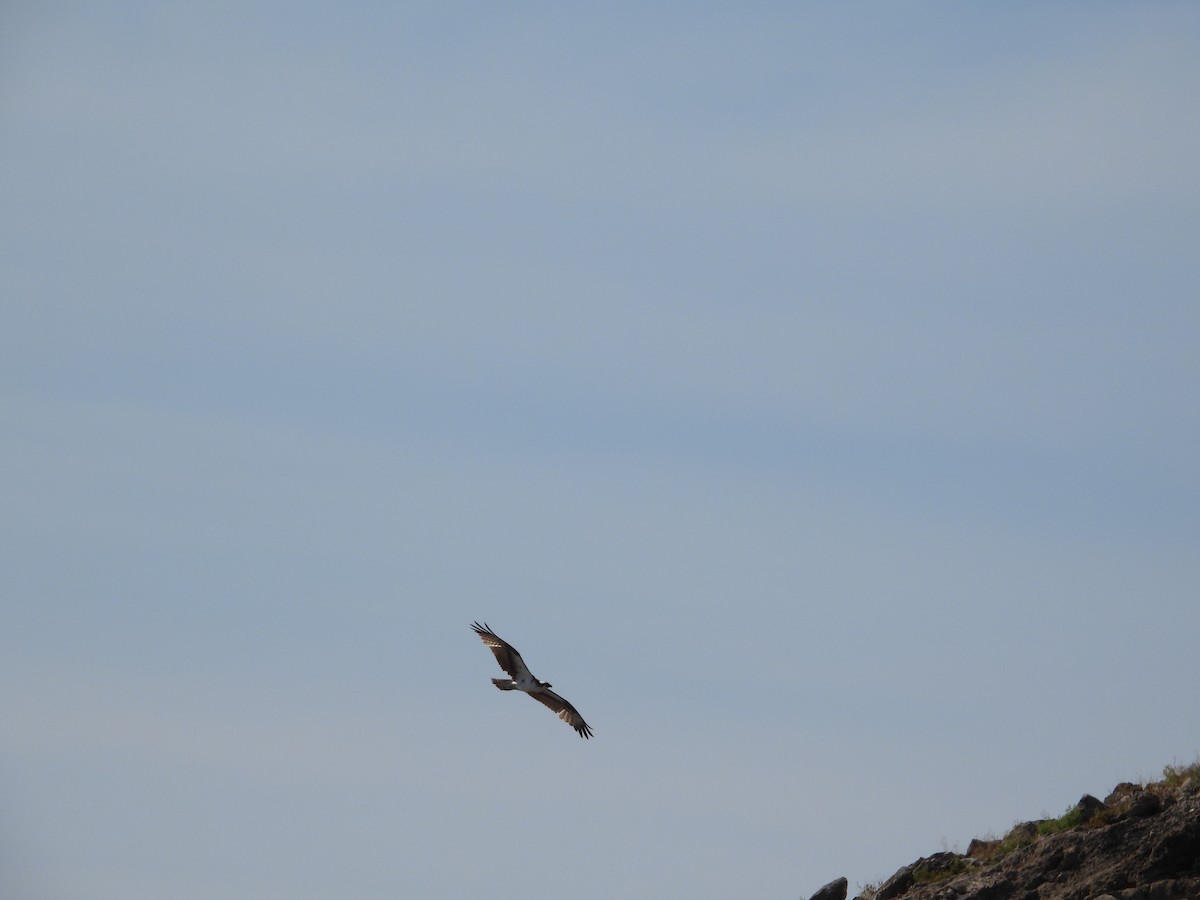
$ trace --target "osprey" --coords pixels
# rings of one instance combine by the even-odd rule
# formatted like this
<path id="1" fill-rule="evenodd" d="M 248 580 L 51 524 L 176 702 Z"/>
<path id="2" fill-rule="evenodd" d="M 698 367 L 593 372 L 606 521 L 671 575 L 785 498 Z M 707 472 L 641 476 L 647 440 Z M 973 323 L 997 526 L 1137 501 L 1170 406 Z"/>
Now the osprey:
<path id="1" fill-rule="evenodd" d="M 530 671 L 515 648 L 499 637 L 485 624 L 474 622 L 471 628 L 492 651 L 502 669 L 510 675 L 511 679 L 493 678 L 492 682 L 498 689 L 506 691 L 517 690 L 523 691 L 555 712 L 583 738 L 591 738 L 592 731 L 579 713 L 570 703 L 550 689 L 550 683 L 538 680 Z"/>

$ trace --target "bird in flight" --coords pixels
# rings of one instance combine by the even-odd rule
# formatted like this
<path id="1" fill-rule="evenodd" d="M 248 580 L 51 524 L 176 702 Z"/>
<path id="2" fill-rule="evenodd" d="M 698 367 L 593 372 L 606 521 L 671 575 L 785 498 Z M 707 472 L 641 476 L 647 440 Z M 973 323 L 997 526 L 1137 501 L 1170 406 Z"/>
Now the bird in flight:
<path id="1" fill-rule="evenodd" d="M 506 691 L 517 690 L 524 692 L 553 711 L 583 738 L 590 738 L 593 732 L 573 705 L 551 690 L 550 683 L 541 681 L 532 675 L 516 649 L 499 637 L 485 624 L 474 622 L 471 628 L 492 651 L 501 668 L 510 675 L 510 679 L 493 678 L 492 682 L 498 689 Z"/>

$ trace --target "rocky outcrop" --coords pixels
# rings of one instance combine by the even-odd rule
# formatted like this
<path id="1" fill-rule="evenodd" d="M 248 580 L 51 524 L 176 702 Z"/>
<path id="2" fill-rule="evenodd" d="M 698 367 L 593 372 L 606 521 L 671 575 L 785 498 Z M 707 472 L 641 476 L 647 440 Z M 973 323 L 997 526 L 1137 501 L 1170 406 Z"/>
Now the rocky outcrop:
<path id="1" fill-rule="evenodd" d="M 825 885 L 812 895 L 811 900 L 845 900 L 848 890 L 848 881 L 845 877 L 841 877 Z"/>
<path id="2" fill-rule="evenodd" d="M 867 891 L 855 900 L 1200 900 L 1200 765 L 1181 772 L 1169 768 L 1167 780 L 1146 786 L 1120 784 L 1103 802 L 1087 794 L 1060 818 L 1022 823 L 997 840 L 973 840 L 964 854 L 944 852 L 925 857 L 902 868 L 875 889 Z"/>

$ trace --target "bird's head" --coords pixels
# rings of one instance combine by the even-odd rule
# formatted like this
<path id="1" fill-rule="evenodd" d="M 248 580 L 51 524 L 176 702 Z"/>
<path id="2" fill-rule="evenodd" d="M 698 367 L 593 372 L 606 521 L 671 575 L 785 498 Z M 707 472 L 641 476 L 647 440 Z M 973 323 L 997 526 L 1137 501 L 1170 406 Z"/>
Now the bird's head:
<path id="1" fill-rule="evenodd" d="M 539 681 L 539 685 L 542 687 L 547 688 L 553 687 L 552 686 L 549 682 L 543 681 Z"/>

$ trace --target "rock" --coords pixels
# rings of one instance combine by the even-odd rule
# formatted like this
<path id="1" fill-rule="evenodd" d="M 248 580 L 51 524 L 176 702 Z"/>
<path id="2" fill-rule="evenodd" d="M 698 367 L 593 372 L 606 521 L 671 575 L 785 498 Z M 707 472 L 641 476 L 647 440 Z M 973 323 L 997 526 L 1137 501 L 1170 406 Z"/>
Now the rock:
<path id="1" fill-rule="evenodd" d="M 1200 791 L 1184 788 L 1185 781 L 1173 787 L 1160 782 L 1143 787 L 1119 784 L 1105 804 L 1086 794 L 1075 807 L 1081 814 L 1078 825 L 1064 830 L 1040 828 L 1036 821 L 1017 825 L 1000 841 L 973 841 L 966 854 L 937 853 L 899 869 L 875 894 L 876 900 L 1198 900 L 1200 896 Z"/>
<path id="2" fill-rule="evenodd" d="M 1038 827 L 1040 823 L 1047 820 L 1021 822 L 1011 829 L 1005 839 L 1019 841 L 1032 840 L 1036 838 L 1038 831 Z"/>
<path id="3" fill-rule="evenodd" d="M 966 852 L 966 856 L 971 859 L 980 860 L 988 859 L 996 853 L 1001 844 L 1001 840 L 981 840 L 976 838 L 971 840 Z"/>
<path id="4" fill-rule="evenodd" d="M 1081 822 L 1088 822 L 1098 814 L 1106 809 L 1106 805 L 1100 800 L 1089 794 L 1084 794 L 1073 809 L 1081 814 Z"/>
<path id="5" fill-rule="evenodd" d="M 813 894 L 810 900 L 845 900 L 848 889 L 848 881 L 846 877 L 841 877 L 821 887 L 817 892 Z"/>
<path id="6" fill-rule="evenodd" d="M 964 870 L 974 864 L 965 857 L 959 854 L 947 851 L 943 851 L 924 858 L 915 865 L 913 872 L 914 880 L 921 883 L 942 881 Z"/>
<path id="7" fill-rule="evenodd" d="M 875 900 L 892 900 L 897 897 L 903 896 L 913 884 L 913 871 L 918 863 L 914 863 L 902 868 L 881 884 L 875 896 Z"/>
<path id="8" fill-rule="evenodd" d="M 1142 791 L 1134 796 L 1126 814 L 1133 818 L 1144 818 L 1155 815 L 1162 809 L 1162 803 L 1155 794 L 1148 791 Z"/>
<path id="9" fill-rule="evenodd" d="M 1123 782 L 1118 784 L 1104 801 L 1105 805 L 1110 806 L 1118 803 L 1124 799 L 1134 795 L 1142 790 L 1138 785 L 1128 782 Z"/>
<path id="10" fill-rule="evenodd" d="M 1182 828 L 1174 829 L 1157 840 L 1151 850 L 1149 871 L 1154 874 L 1163 876 L 1181 874 L 1200 873 L 1200 815 Z"/>

